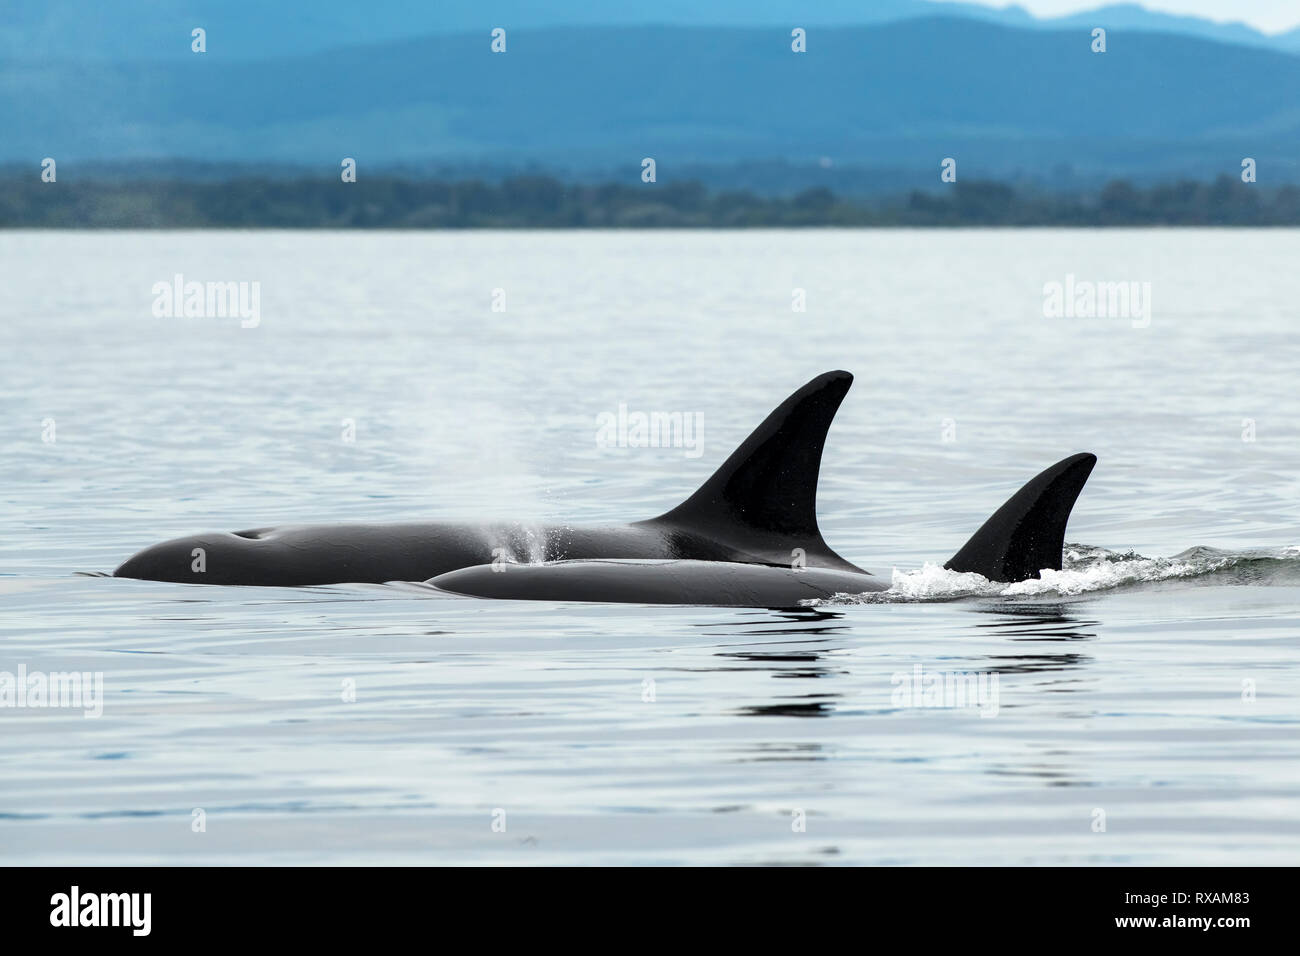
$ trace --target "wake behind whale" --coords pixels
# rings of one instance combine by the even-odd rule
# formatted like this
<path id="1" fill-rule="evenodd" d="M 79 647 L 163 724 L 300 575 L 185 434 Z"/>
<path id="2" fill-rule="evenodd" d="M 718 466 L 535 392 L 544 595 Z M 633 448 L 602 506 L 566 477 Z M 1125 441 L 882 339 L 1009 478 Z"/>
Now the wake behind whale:
<path id="1" fill-rule="evenodd" d="M 819 606 L 888 603 L 931 603 L 983 598 L 1060 598 L 1153 587 L 1260 586 L 1300 586 L 1300 547 L 1231 551 L 1199 546 L 1168 557 L 1148 557 L 1131 551 L 1123 553 L 1086 545 L 1067 543 L 1060 571 L 1046 569 L 1037 577 L 1017 582 L 994 582 L 978 574 L 954 571 L 933 563 L 914 570 L 893 569 L 889 588 L 880 592 L 857 594 L 842 593 L 815 603 Z"/>

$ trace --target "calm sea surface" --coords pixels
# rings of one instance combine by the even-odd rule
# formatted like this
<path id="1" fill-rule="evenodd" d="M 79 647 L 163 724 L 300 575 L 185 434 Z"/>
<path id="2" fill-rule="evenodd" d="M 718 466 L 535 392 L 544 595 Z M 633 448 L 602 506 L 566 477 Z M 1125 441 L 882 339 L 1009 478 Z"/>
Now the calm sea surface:
<path id="1" fill-rule="evenodd" d="M 0 233 L 0 674 L 102 673 L 101 717 L 73 708 L 0 707 L 0 861 L 7 863 L 587 863 L 1294 864 L 1300 861 L 1300 268 L 1296 230 L 610 233 Z M 812 376 L 836 367 L 857 375 L 828 439 L 818 501 L 824 535 L 846 557 L 895 581 L 882 602 L 847 599 L 793 612 L 475 601 L 407 584 L 290 589 L 199 587 L 100 577 L 142 546 L 187 533 L 301 522 L 502 518 L 598 523 L 654 516 L 687 496 L 782 398 Z M 1060 575 L 1016 589 L 964 580 L 936 569 L 997 506 L 1038 469 L 1079 450 L 1101 459 L 1069 524 L 1070 559 Z M 183 280 L 259 283 L 260 320 L 155 315 L 153 286 Z M 630 411 L 698 413 L 701 450 L 600 446 L 595 420 L 623 403 Z M 1045 283 L 1149 282 L 1149 316 L 1045 318 Z M 980 706 L 918 706 L 899 692 L 920 674 L 976 673 L 997 695 Z"/>

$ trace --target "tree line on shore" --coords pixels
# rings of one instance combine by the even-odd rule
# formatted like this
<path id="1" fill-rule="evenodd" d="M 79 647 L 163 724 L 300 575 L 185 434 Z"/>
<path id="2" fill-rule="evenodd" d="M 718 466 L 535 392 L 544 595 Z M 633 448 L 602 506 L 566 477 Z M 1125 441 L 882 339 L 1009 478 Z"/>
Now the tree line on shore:
<path id="1" fill-rule="evenodd" d="M 780 198 L 744 191 L 708 190 L 699 183 L 569 184 L 545 175 L 525 175 L 494 182 L 421 180 L 379 175 L 351 183 L 320 179 L 241 178 L 223 182 L 107 180 L 42 182 L 34 177 L 0 179 L 0 228 L 374 228 L 399 229 L 524 228 L 684 228 L 962 226 L 1289 226 L 1300 225 L 1300 186 L 1270 188 L 1224 176 L 1212 182 L 1183 181 L 1143 187 L 1118 179 L 1091 193 L 1065 194 L 989 181 L 971 181 L 879 199 L 840 196 L 820 186 Z"/>

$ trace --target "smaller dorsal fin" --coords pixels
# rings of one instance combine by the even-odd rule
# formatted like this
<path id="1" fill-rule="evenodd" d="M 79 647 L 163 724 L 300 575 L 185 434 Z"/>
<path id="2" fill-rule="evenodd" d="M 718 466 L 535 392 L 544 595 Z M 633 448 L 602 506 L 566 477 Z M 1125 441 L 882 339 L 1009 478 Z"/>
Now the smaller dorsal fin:
<path id="1" fill-rule="evenodd" d="M 677 507 L 653 521 L 699 531 L 759 554 L 766 552 L 780 553 L 773 561 L 788 561 L 790 544 L 803 548 L 813 563 L 857 570 L 829 549 L 822 538 L 816 518 L 816 495 L 822 452 L 830 425 L 854 378 L 847 371 L 832 371 L 816 377 L 789 397 L 768 416 L 697 491 Z"/>
<path id="2" fill-rule="evenodd" d="M 1042 569 L 1060 570 L 1066 524 L 1072 509 L 1097 460 L 1093 454 L 1085 453 L 1069 457 L 1044 470 L 1027 483 L 989 518 L 945 567 L 957 572 L 977 572 L 992 581 L 1015 582 L 1039 577 Z"/>

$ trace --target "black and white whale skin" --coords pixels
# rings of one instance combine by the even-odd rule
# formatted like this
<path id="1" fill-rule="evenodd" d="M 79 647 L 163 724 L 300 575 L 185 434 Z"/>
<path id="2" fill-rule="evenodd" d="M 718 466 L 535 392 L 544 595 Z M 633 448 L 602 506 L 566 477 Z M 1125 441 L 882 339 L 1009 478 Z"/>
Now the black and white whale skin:
<path id="1" fill-rule="evenodd" d="M 509 522 L 309 525 L 196 535 L 165 542 L 136 554 L 114 572 L 117 577 L 200 584 L 288 586 L 423 580 L 446 592 L 492 598 L 791 608 L 805 600 L 885 590 L 889 585 L 836 553 L 824 542 L 816 518 L 817 481 L 827 431 L 853 379 L 849 373 L 837 370 L 815 378 L 781 404 L 692 496 L 659 517 L 618 526 L 537 526 Z M 996 511 L 945 567 L 979 573 L 993 581 L 1020 581 L 1061 566 L 1065 529 L 1070 512 L 1097 459 L 1078 453 L 1042 471 Z"/>
<path id="2" fill-rule="evenodd" d="M 890 585 L 872 574 L 823 568 L 798 568 L 693 560 L 648 561 L 628 560 L 568 560 L 555 563 L 479 566 L 447 572 L 428 583 L 450 593 L 484 598 L 640 604 L 705 605 L 719 607 L 791 608 L 838 595 L 885 591 Z"/>
<path id="3" fill-rule="evenodd" d="M 226 533 L 199 534 L 158 544 L 131 557 L 114 572 L 117 577 L 198 584 L 296 586 L 366 582 L 423 581 L 457 569 L 503 561 L 586 559 L 675 559 L 789 566 L 800 561 L 808 566 L 866 573 L 831 550 L 822 537 L 816 519 L 817 480 L 827 431 L 853 379 L 849 372 L 835 371 L 817 377 L 783 401 L 699 489 L 677 507 L 656 518 L 620 525 L 598 526 L 569 525 L 539 526 L 508 522 L 300 525 Z"/>

